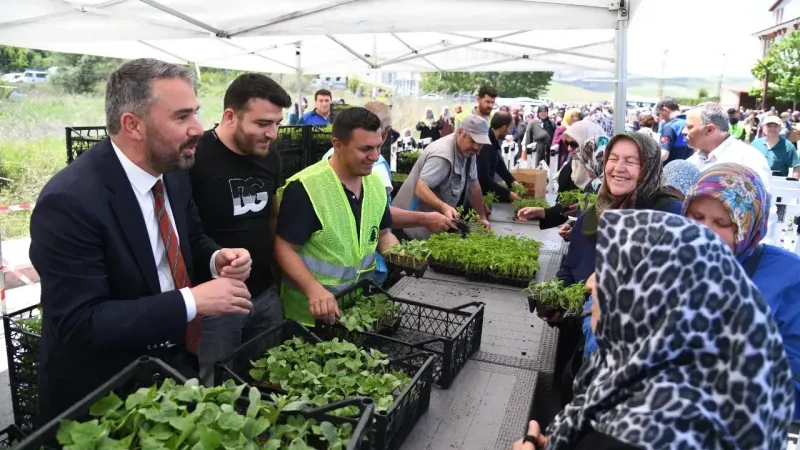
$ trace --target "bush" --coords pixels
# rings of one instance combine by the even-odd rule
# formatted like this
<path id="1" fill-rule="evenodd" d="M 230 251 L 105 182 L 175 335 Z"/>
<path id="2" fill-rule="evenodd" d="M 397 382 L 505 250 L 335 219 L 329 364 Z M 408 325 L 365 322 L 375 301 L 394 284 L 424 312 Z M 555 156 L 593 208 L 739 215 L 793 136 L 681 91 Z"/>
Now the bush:
<path id="1" fill-rule="evenodd" d="M 53 84 L 62 88 L 68 93 L 76 93 L 80 94 L 93 92 L 96 84 L 104 79 L 107 74 L 100 67 L 101 63 L 105 62 L 103 58 L 85 55 L 79 58 L 76 65 L 59 67 L 58 71 L 50 78 Z"/>

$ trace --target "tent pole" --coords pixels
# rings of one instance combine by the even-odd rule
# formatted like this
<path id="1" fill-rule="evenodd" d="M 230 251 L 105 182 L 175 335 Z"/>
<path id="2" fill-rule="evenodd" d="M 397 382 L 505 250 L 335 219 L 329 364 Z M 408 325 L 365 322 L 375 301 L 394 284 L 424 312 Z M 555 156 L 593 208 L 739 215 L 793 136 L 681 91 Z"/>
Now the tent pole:
<path id="1" fill-rule="evenodd" d="M 295 44 L 296 48 L 296 71 L 297 97 L 297 101 L 298 107 L 299 115 L 301 118 L 304 112 L 302 108 L 302 96 L 303 89 L 302 76 L 301 53 L 301 42 L 298 42 Z"/>
<path id="2" fill-rule="evenodd" d="M 618 12 L 618 27 L 616 31 L 616 59 L 616 77 L 614 103 L 614 123 L 615 133 L 621 133 L 625 132 L 627 109 L 627 103 L 626 99 L 627 89 L 627 46 L 628 36 L 629 14 L 626 0 L 620 0 Z"/>

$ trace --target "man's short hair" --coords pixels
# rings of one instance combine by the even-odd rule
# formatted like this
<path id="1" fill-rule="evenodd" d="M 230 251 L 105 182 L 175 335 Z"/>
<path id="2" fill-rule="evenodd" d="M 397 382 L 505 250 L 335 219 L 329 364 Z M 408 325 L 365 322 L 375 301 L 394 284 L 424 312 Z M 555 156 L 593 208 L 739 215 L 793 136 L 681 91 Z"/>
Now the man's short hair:
<path id="1" fill-rule="evenodd" d="M 354 107 L 343 110 L 339 113 L 335 119 L 332 128 L 332 137 L 337 139 L 345 143 L 349 142 L 355 129 L 363 129 L 369 131 L 380 132 L 381 124 L 379 117 L 367 109 L 362 107 Z"/>
<path id="2" fill-rule="evenodd" d="M 707 102 L 696 106 L 692 109 L 700 111 L 701 122 L 701 126 L 705 127 L 712 124 L 716 126 L 721 132 L 728 132 L 730 124 L 729 118 L 726 112 L 719 104 L 712 102 Z"/>
<path id="3" fill-rule="evenodd" d="M 254 99 L 259 99 L 266 100 L 275 105 L 282 108 L 289 108 L 291 105 L 291 99 L 289 95 L 280 85 L 270 78 L 262 74 L 254 73 L 246 73 L 237 77 L 230 85 L 227 89 L 224 97 L 223 104 L 224 109 L 233 109 L 236 113 L 246 111 L 249 106 L 249 102 Z"/>
<path id="4" fill-rule="evenodd" d="M 392 120 L 391 113 L 390 109 L 388 105 L 384 103 L 376 101 L 371 101 L 364 104 L 363 106 L 378 117 L 380 121 L 380 130 L 382 134 L 392 128 Z"/>
<path id="5" fill-rule="evenodd" d="M 493 87 L 488 85 L 484 85 L 479 88 L 477 97 L 483 97 L 488 96 L 492 98 L 494 98 L 498 97 L 498 93 L 496 89 Z"/>
<path id="6" fill-rule="evenodd" d="M 670 111 L 679 111 L 680 107 L 679 103 L 672 97 L 666 97 L 658 103 L 656 107 L 659 112 L 662 108 L 666 108 Z"/>
<path id="7" fill-rule="evenodd" d="M 332 94 L 329 90 L 325 89 L 318 89 L 320 90 L 316 91 L 314 96 L 315 102 L 319 96 L 326 96 L 330 98 L 332 98 Z"/>
<path id="8" fill-rule="evenodd" d="M 647 114 L 642 116 L 639 120 L 639 126 L 642 128 L 646 127 L 649 128 L 654 129 L 656 125 L 656 121 L 654 117 L 654 116 Z"/>
<path id="9" fill-rule="evenodd" d="M 737 113 L 737 110 L 734 108 L 729 108 L 727 111 L 727 112 L 729 116 L 733 115 Z"/>
<path id="10" fill-rule="evenodd" d="M 121 129 L 121 116 L 128 111 L 141 118 L 146 117 L 150 110 L 151 104 L 154 99 L 152 89 L 153 81 L 161 79 L 182 79 L 193 85 L 195 79 L 192 71 L 185 67 L 150 58 L 142 58 L 126 62 L 121 65 L 109 75 L 106 86 L 105 109 L 107 131 L 111 136 L 119 133 Z"/>
<path id="11" fill-rule="evenodd" d="M 493 115 L 491 119 L 490 126 L 493 130 L 495 130 L 507 125 L 510 125 L 512 121 L 512 117 L 510 113 L 499 111 Z"/>

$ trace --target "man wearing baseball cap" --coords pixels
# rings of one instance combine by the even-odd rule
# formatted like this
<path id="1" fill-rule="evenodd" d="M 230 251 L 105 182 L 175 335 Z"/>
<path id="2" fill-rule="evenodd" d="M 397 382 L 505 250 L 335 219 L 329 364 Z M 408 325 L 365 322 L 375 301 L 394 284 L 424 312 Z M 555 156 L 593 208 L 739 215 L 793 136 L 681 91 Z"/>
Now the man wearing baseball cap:
<path id="1" fill-rule="evenodd" d="M 488 135 L 489 126 L 486 120 L 476 115 L 469 115 L 461 122 L 457 132 L 433 142 L 425 149 L 393 201 L 393 206 L 412 211 L 437 211 L 452 220 L 459 219 L 455 207 L 467 203 L 474 206 L 482 224 L 488 228 L 489 224 L 483 206 L 482 192 L 478 179 L 476 161 L 475 157 L 483 146 L 491 143 Z M 427 239 L 431 234 L 426 228 L 410 228 L 404 230 L 407 235 L 415 239 Z"/>
<path id="2" fill-rule="evenodd" d="M 761 123 L 765 132 L 765 136 L 757 139 L 751 145 L 757 149 L 766 157 L 772 171 L 782 176 L 791 176 L 794 178 L 800 178 L 800 155 L 798 155 L 796 147 L 785 137 L 781 136 L 781 132 L 784 124 L 778 116 L 767 116 Z"/>

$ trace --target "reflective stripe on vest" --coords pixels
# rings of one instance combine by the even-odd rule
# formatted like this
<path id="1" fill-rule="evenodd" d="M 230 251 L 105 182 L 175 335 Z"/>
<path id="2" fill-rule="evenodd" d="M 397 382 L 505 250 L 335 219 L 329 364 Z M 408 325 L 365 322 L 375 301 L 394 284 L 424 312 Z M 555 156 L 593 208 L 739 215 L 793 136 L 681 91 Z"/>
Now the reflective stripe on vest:
<path id="1" fill-rule="evenodd" d="M 374 252 L 362 258 L 359 268 L 351 267 L 343 267 L 324 262 L 302 253 L 298 254 L 304 262 L 307 268 L 315 275 L 320 275 L 331 278 L 346 280 L 350 280 L 356 278 L 362 272 L 370 269 L 376 259 Z"/>

